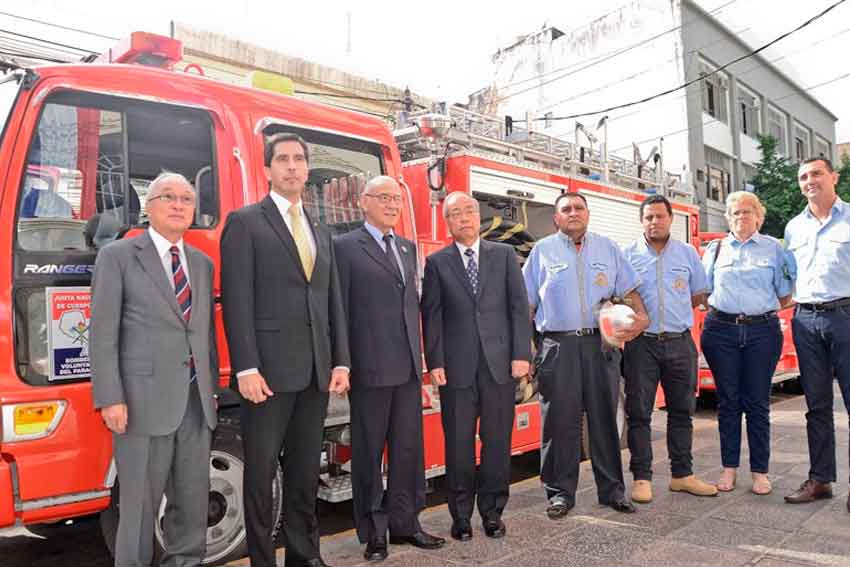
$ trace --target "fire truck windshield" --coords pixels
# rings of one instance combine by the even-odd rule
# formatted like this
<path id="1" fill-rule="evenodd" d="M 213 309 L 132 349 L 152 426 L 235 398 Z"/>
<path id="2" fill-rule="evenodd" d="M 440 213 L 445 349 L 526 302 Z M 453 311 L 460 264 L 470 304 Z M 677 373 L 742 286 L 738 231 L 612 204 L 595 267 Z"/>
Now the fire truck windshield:
<path id="1" fill-rule="evenodd" d="M 37 128 L 32 135 L 18 201 L 17 248 L 29 251 L 79 251 L 96 250 L 118 237 L 130 227 L 145 224 L 145 201 L 149 183 L 163 170 L 181 173 L 192 183 L 197 194 L 195 228 L 211 227 L 217 219 L 218 209 L 211 120 L 204 111 L 81 93 L 65 92 L 49 97 L 41 112 Z"/>

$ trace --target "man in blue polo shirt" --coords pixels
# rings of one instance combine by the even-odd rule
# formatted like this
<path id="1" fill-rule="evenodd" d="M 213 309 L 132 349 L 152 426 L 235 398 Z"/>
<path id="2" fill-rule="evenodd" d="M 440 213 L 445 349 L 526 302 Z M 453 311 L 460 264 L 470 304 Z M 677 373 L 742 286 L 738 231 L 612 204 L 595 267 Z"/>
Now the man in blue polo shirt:
<path id="1" fill-rule="evenodd" d="M 598 308 L 603 301 L 616 297 L 633 308 L 637 316 L 633 326 L 618 331 L 613 337 L 621 342 L 631 340 L 645 329 L 648 322 L 643 304 L 636 290 L 639 282 L 635 272 L 613 240 L 587 231 L 589 212 L 585 197 L 578 193 L 564 193 L 556 199 L 554 219 L 559 231 L 536 242 L 523 269 L 523 273 L 536 328 L 539 334 L 536 362 L 542 416 L 541 477 L 549 504 L 546 514 L 553 519 L 563 518 L 574 505 L 579 472 L 582 410 L 586 412 L 590 439 L 591 455 L 599 502 L 625 514 L 636 510 L 625 494 L 616 413 L 619 391 L 621 353 L 619 349 L 603 346 L 598 327 Z"/>
<path id="2" fill-rule="evenodd" d="M 785 497 L 787 503 L 803 503 L 833 496 L 831 483 L 836 481 L 835 429 L 833 415 L 833 379 L 837 378 L 846 408 L 850 409 L 850 206 L 838 197 L 834 189 L 839 177 L 827 158 L 815 158 L 802 161 L 798 171 L 799 186 L 808 203 L 807 208 L 786 224 L 785 243 L 796 264 L 796 284 L 793 298 L 798 305 L 792 323 L 793 336 L 799 362 L 801 385 L 805 393 L 808 410 L 806 415 L 810 460 L 809 477 L 797 491 Z M 850 512 L 850 497 L 846 505 Z"/>
<path id="3" fill-rule="evenodd" d="M 652 501 L 652 452 L 650 424 L 659 380 L 664 391 L 667 413 L 667 443 L 672 475 L 669 490 L 703 496 L 717 496 L 717 488 L 697 478 L 693 475 L 691 454 L 697 373 L 697 350 L 690 332 L 693 322 L 693 307 L 704 302 L 707 289 L 706 276 L 695 248 L 670 237 L 673 215 L 671 203 L 662 195 L 653 195 L 640 204 L 640 216 L 644 231 L 643 236 L 626 247 L 623 252 L 641 280 L 638 291 L 646 307 L 650 322 L 648 330 L 624 346 L 624 370 L 626 386 L 626 410 L 628 425 L 628 443 L 631 455 L 630 468 L 634 478 L 631 495 L 633 502 L 646 503 Z"/>

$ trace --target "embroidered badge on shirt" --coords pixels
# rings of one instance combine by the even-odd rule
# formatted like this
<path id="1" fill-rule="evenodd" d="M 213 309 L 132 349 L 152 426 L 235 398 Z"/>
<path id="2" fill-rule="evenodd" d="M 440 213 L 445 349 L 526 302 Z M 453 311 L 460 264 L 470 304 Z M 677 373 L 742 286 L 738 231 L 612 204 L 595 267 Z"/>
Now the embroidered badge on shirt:
<path id="1" fill-rule="evenodd" d="M 608 287 L 608 280 L 607 275 L 603 272 L 598 272 L 595 278 L 594 283 L 601 287 Z"/>
<path id="2" fill-rule="evenodd" d="M 687 282 L 682 278 L 677 278 L 674 280 L 673 287 L 678 291 L 682 291 L 686 290 L 687 286 Z"/>

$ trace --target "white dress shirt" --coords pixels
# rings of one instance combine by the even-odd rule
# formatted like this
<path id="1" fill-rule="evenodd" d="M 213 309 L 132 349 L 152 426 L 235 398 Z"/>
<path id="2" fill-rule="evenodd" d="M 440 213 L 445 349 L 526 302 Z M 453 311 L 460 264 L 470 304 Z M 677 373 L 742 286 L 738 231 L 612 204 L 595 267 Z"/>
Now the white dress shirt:
<path id="1" fill-rule="evenodd" d="M 152 227 L 148 227 L 148 233 L 151 238 L 159 256 L 170 286 L 174 289 L 174 281 L 172 269 L 172 258 L 170 250 L 171 246 L 177 246 L 179 253 L 179 258 L 188 282 L 191 288 L 188 264 L 186 256 L 182 236 L 176 243 L 172 243 L 159 233 Z"/>
<path id="2" fill-rule="evenodd" d="M 315 240 L 309 220 L 304 214 L 303 201 L 294 204 L 274 191 L 270 191 L 269 194 L 272 200 L 278 209 L 291 235 L 292 233 L 291 218 L 289 214 L 290 207 L 296 207 L 301 214 L 302 223 L 310 248 L 312 256 L 315 262 L 316 254 L 316 245 Z"/>
<path id="3" fill-rule="evenodd" d="M 479 251 L 480 249 L 480 239 L 478 237 L 472 245 L 468 247 L 464 245 L 459 242 L 455 241 L 455 244 L 460 252 L 463 263 L 465 268 L 467 268 L 470 258 L 466 254 L 467 249 L 473 249 L 473 256 L 480 271 Z"/>

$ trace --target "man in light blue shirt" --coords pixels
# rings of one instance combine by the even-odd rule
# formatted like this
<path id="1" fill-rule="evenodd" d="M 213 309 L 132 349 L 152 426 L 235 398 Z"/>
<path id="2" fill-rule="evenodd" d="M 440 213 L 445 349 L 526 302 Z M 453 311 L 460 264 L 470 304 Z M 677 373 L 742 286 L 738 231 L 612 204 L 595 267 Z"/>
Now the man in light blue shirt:
<path id="1" fill-rule="evenodd" d="M 669 489 L 701 496 L 715 496 L 717 488 L 694 476 L 691 454 L 697 373 L 697 351 L 690 330 L 693 324 L 693 307 L 702 303 L 707 286 L 705 274 L 695 247 L 671 238 L 670 231 L 673 220 L 672 204 L 663 196 L 655 194 L 641 203 L 640 214 L 645 234 L 624 249 L 624 254 L 640 278 L 639 292 L 650 318 L 649 330 L 624 346 L 624 363 L 629 447 L 631 455 L 630 469 L 634 477 L 631 496 L 635 502 L 646 503 L 652 500 L 652 469 L 651 418 L 659 381 L 664 389 L 667 412 L 667 443 L 672 475 Z"/>
<path id="2" fill-rule="evenodd" d="M 785 243 L 796 263 L 796 286 L 793 297 L 798 306 L 791 326 L 799 362 L 801 385 L 805 393 L 808 410 L 806 416 L 810 458 L 809 477 L 796 492 L 784 498 L 790 503 L 799 503 L 832 497 L 831 483 L 836 480 L 835 435 L 833 413 L 833 377 L 837 377 L 846 408 L 850 408 L 850 206 L 838 197 L 835 190 L 838 174 L 826 158 L 814 158 L 801 163 L 798 173 L 799 186 L 808 203 L 806 209 L 789 222 L 785 230 Z M 846 505 L 850 512 L 850 497 Z"/>
<path id="3" fill-rule="evenodd" d="M 621 353 L 618 349 L 603 347 L 598 328 L 598 308 L 604 300 L 618 297 L 633 307 L 637 316 L 633 326 L 616 332 L 615 339 L 622 341 L 631 340 L 645 329 L 648 322 L 643 304 L 636 290 L 639 282 L 634 270 L 613 241 L 601 235 L 587 232 L 589 216 L 586 199 L 580 193 L 564 193 L 556 199 L 554 220 L 560 231 L 537 242 L 522 270 L 537 330 L 540 334 L 536 362 L 542 419 L 541 477 L 549 503 L 546 514 L 553 519 L 563 518 L 574 505 L 579 472 L 582 410 L 587 414 L 592 460 L 599 502 L 621 512 L 630 513 L 636 510 L 625 494 L 616 417 L 619 389 Z"/>

